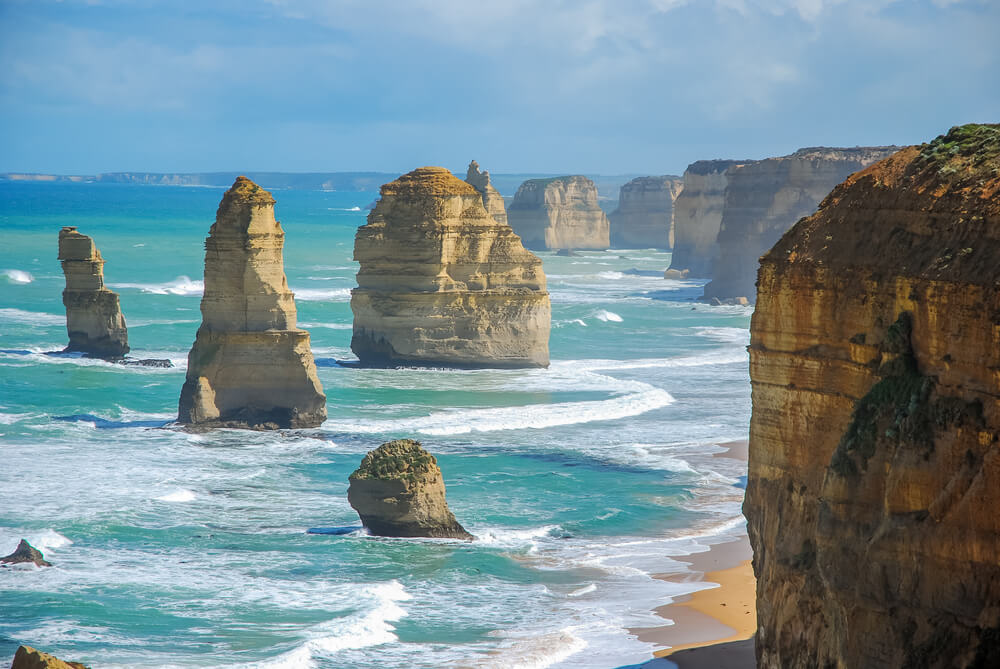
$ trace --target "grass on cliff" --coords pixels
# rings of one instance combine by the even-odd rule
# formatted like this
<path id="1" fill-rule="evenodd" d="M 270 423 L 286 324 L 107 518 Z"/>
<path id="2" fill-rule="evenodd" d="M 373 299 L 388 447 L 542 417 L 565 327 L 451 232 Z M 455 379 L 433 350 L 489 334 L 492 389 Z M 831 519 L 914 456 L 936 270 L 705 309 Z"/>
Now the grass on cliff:
<path id="1" fill-rule="evenodd" d="M 984 172 L 984 176 L 997 176 L 1000 172 L 1000 124 L 967 124 L 965 125 L 952 127 L 947 134 L 939 136 L 921 148 L 919 159 L 928 166 L 936 166 L 939 172 L 945 175 L 956 173 L 963 169 L 970 169 L 975 172 Z"/>
<path id="2" fill-rule="evenodd" d="M 383 444 L 366 455 L 358 469 L 350 475 L 349 480 L 369 480 L 374 479 L 412 482 L 433 470 L 436 466 L 436 458 L 421 447 L 420 442 L 408 439 L 400 439 Z"/>

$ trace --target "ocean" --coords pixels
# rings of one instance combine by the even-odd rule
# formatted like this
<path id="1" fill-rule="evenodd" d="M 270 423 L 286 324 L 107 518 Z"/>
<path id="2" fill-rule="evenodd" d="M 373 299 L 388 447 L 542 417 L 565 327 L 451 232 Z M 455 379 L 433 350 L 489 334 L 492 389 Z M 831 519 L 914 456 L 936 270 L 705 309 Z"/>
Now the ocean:
<path id="1" fill-rule="evenodd" d="M 199 325 L 204 243 L 224 189 L 100 184 L 0 183 L 0 540 L 0 556 L 12 552 L 22 536 L 44 552 L 55 568 L 0 568 L 0 663 L 22 643 L 96 667 L 616 667 L 649 659 L 653 648 L 628 630 L 667 624 L 652 609 L 705 585 L 658 580 L 653 575 L 686 572 L 680 558 L 745 532 L 741 511 L 746 463 L 714 456 L 725 442 L 746 438 L 751 411 L 746 352 L 751 308 L 697 304 L 704 282 L 663 280 L 670 254 L 648 250 L 586 251 L 567 257 L 541 252 L 552 301 L 551 366 L 545 370 L 357 369 L 336 364 L 350 359 L 353 235 L 378 193 L 275 190 L 276 213 L 286 233 L 285 269 L 327 393 L 329 420 L 319 429 L 271 432 L 224 430 L 193 434 L 172 427 L 189 350 Z M 368 450 L 399 437 L 416 438 L 439 459 L 452 512 L 477 539 L 473 542 L 376 538 L 365 534 L 347 500 L 348 477 Z M 134 358 L 170 358 L 173 369 L 128 367 L 77 357 L 44 355 L 67 345 L 56 237 L 65 224 L 93 237 L 106 261 L 105 282 L 120 295 Z M 344 536 L 307 534 L 313 527 L 354 527 Z"/>

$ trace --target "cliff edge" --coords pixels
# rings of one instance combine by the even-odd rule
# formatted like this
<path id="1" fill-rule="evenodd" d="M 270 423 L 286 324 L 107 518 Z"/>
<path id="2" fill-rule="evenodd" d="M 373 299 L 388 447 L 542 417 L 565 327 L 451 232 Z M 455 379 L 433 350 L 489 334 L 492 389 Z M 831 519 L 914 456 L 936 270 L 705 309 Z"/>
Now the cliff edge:
<path id="1" fill-rule="evenodd" d="M 956 127 L 927 145 L 906 148 L 852 176 L 832 191 L 816 214 L 798 222 L 761 260 L 758 300 L 751 327 L 750 366 L 752 385 L 749 476 L 745 505 L 758 585 L 756 653 L 759 667 L 1000 667 L 1000 477 L 1000 124 Z"/>

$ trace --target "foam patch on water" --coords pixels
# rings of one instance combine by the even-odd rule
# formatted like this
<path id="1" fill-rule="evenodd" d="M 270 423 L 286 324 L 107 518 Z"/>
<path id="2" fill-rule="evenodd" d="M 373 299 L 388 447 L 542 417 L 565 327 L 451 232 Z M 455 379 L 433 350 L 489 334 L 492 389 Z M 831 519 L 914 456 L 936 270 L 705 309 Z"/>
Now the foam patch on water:
<path id="1" fill-rule="evenodd" d="M 695 327 L 695 334 L 718 342 L 737 344 L 745 346 L 749 344 L 750 333 L 748 328 L 725 327 Z"/>
<path id="2" fill-rule="evenodd" d="M 544 669 L 559 663 L 582 651 L 588 647 L 588 643 L 574 633 L 572 628 L 568 627 L 554 632 L 540 635 L 512 638 L 502 644 L 493 657 L 487 657 L 477 660 L 476 666 L 491 669 Z"/>
<path id="3" fill-rule="evenodd" d="M 7 282 L 11 284 L 20 285 L 28 284 L 34 281 L 33 275 L 26 271 L 15 269 L 7 269 L 0 271 L 0 275 L 4 276 Z"/>
<path id="4" fill-rule="evenodd" d="M 0 321 L 5 322 L 36 326 L 42 326 L 65 325 L 66 321 L 65 316 L 47 313 L 27 311 L 15 308 L 0 308 Z"/>
<path id="5" fill-rule="evenodd" d="M 181 489 L 174 492 L 154 498 L 157 500 L 165 502 L 178 503 L 188 502 L 195 500 L 197 496 L 193 491 L 186 489 Z"/>
<path id="6" fill-rule="evenodd" d="M 623 322 L 623 318 L 619 315 L 613 312 L 602 309 L 593 313 L 593 317 L 605 322 Z"/>
<path id="7" fill-rule="evenodd" d="M 122 283 L 108 284 L 112 287 L 123 289 L 137 289 L 147 293 L 162 295 L 199 296 L 204 293 L 204 282 L 200 280 L 194 280 L 187 276 L 181 275 L 171 281 L 151 284 L 143 283 Z"/>
<path id="8" fill-rule="evenodd" d="M 348 330 L 353 329 L 353 323 L 335 323 L 313 322 L 299 322 L 298 326 L 302 328 L 322 328 L 340 330 Z"/>
<path id="9" fill-rule="evenodd" d="M 295 288 L 291 288 L 294 294 L 296 299 L 304 301 L 319 301 L 342 302 L 349 301 L 351 294 L 351 289 L 347 288 L 327 289 Z"/>

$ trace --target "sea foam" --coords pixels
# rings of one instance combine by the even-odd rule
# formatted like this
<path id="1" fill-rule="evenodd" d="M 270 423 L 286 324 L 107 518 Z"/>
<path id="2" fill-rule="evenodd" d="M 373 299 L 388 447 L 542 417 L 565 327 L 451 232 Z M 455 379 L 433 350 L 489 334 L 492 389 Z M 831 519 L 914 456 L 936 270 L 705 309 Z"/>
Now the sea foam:
<path id="1" fill-rule="evenodd" d="M 0 275 L 3 275 L 6 279 L 8 283 L 15 284 L 28 284 L 34 281 L 34 277 L 29 272 L 15 269 L 7 269 L 0 271 Z"/>
<path id="2" fill-rule="evenodd" d="M 204 282 L 200 280 L 194 280 L 187 276 L 182 275 L 177 277 L 172 281 L 151 284 L 143 283 L 121 283 L 109 284 L 112 288 L 126 289 L 137 289 L 147 293 L 162 295 L 199 296 L 204 293 Z"/>

